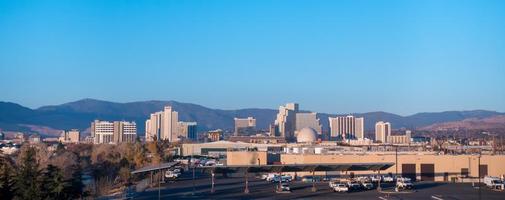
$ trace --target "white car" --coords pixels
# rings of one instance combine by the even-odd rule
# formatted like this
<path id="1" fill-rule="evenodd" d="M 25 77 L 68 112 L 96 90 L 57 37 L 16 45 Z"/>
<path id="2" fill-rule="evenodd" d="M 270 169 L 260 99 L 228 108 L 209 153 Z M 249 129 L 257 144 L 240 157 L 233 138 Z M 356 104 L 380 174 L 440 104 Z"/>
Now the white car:
<path id="1" fill-rule="evenodd" d="M 372 182 L 378 182 L 382 180 L 383 179 L 379 176 L 372 176 L 371 179 Z"/>
<path id="2" fill-rule="evenodd" d="M 500 178 L 496 177 L 489 176 L 485 176 L 484 179 L 484 183 L 490 188 L 497 190 L 504 190 L 504 183 Z"/>
<path id="3" fill-rule="evenodd" d="M 278 176 L 280 175 L 275 175 L 271 180 L 271 182 L 290 182 L 292 181 L 292 177 L 290 175 L 286 175 Z"/>
<path id="4" fill-rule="evenodd" d="M 373 183 L 369 182 L 361 182 L 362 187 L 365 189 L 370 190 L 374 188 L 374 187 Z"/>
<path id="5" fill-rule="evenodd" d="M 331 181 L 328 183 L 330 188 L 334 188 L 339 182 L 333 181 Z"/>
<path id="6" fill-rule="evenodd" d="M 166 171 L 165 174 L 165 178 L 172 179 L 177 179 L 180 175 L 180 173 L 177 173 L 173 171 L 168 170 L 170 171 Z"/>
<path id="7" fill-rule="evenodd" d="M 411 181 L 407 180 L 398 180 L 396 184 L 396 189 L 398 190 L 409 189 L 413 189 L 414 187 Z"/>
<path id="8" fill-rule="evenodd" d="M 266 175 L 265 180 L 269 182 L 273 182 L 272 181 L 274 178 L 275 177 L 279 175 L 274 173 L 270 173 Z"/>
<path id="9" fill-rule="evenodd" d="M 394 178 L 390 176 L 383 176 L 382 180 L 384 181 L 382 182 L 394 182 Z"/>
<path id="10" fill-rule="evenodd" d="M 336 192 L 348 192 L 349 190 L 348 186 L 346 184 L 342 183 L 336 183 L 334 187 L 333 186 L 333 191 Z"/>
<path id="11" fill-rule="evenodd" d="M 282 183 L 281 186 L 281 191 L 291 191 L 288 183 Z"/>

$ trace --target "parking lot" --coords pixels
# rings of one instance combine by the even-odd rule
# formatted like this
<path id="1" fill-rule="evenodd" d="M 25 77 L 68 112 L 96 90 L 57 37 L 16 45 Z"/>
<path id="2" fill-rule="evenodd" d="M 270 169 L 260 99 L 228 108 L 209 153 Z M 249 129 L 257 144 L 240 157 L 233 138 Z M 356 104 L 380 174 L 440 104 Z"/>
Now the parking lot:
<path id="1" fill-rule="evenodd" d="M 384 199 L 444 199 L 505 199 L 505 192 L 501 192 L 493 191 L 483 186 L 480 193 L 480 198 L 478 189 L 473 188 L 471 184 L 451 183 L 415 182 L 415 190 L 398 193 L 394 192 L 394 184 L 382 184 L 383 191 L 371 190 L 342 193 L 335 193 L 329 187 L 327 182 L 316 182 L 317 192 L 312 192 L 312 183 L 307 183 L 299 181 L 291 182 L 289 185 L 292 191 L 289 193 L 276 193 L 275 188 L 276 184 L 270 183 L 260 179 L 249 177 L 249 194 L 244 194 L 245 178 L 229 178 L 217 177 L 215 183 L 215 192 L 211 194 L 211 179 L 209 176 L 198 174 L 194 182 L 189 174 L 184 174 L 180 180 L 163 184 L 159 191 L 158 188 L 152 188 L 140 193 L 134 194 L 134 199 L 154 199 L 158 198 L 158 192 L 161 199 Z"/>

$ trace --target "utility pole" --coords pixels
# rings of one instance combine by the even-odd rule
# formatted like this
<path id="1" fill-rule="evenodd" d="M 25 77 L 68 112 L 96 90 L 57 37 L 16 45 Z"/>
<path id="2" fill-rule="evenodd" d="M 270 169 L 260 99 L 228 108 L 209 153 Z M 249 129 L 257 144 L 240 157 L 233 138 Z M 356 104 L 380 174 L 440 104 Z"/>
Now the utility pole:
<path id="1" fill-rule="evenodd" d="M 193 161 L 194 147 L 192 144 L 192 149 L 190 161 L 189 164 L 191 168 L 192 166 L 192 196 L 196 195 L 195 194 L 195 167 Z"/>
<path id="2" fill-rule="evenodd" d="M 398 146 L 394 146 L 397 148 L 395 148 L 396 154 L 395 152 L 396 161 L 395 165 L 396 169 L 396 176 L 395 174 L 396 177 L 394 178 L 398 177 Z"/>
<path id="3" fill-rule="evenodd" d="M 479 191 L 479 200 L 481 199 L 481 161 L 482 149 L 480 149 L 478 159 L 478 185 L 479 189 L 478 187 Z"/>

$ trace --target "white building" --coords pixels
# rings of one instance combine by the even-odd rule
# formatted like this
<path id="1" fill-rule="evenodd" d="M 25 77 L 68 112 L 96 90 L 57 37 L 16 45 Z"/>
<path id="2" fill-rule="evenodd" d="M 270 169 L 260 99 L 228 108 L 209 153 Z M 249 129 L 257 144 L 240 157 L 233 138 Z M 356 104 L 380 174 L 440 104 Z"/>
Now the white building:
<path id="1" fill-rule="evenodd" d="M 278 113 L 275 121 L 275 125 L 276 125 L 278 130 L 279 136 L 284 137 L 289 141 L 293 141 L 294 139 L 295 132 L 296 128 L 296 113 L 298 113 L 298 104 L 294 103 L 289 103 L 285 105 L 287 106 L 280 106 L 279 109 L 279 113 Z"/>
<path id="2" fill-rule="evenodd" d="M 137 135 L 136 122 L 116 121 L 112 122 L 95 120 L 95 121 L 91 123 L 91 135 L 95 144 L 100 144 L 104 143 L 108 144 L 110 143 L 115 144 L 125 142 L 134 142 Z"/>
<path id="3" fill-rule="evenodd" d="M 375 128 L 375 138 L 376 142 L 386 143 L 388 142 L 387 139 L 391 134 L 391 124 L 388 122 L 387 122 L 380 121 L 376 123 Z"/>
<path id="4" fill-rule="evenodd" d="M 151 141 L 155 138 L 163 140 L 167 140 L 171 142 L 179 140 L 180 135 L 178 123 L 178 112 L 174 111 L 171 106 L 165 106 L 163 111 L 158 112 L 151 114 L 150 118 L 146 122 L 146 141 Z"/>
<path id="5" fill-rule="evenodd" d="M 295 134 L 297 138 L 298 132 L 305 128 L 310 128 L 314 130 L 320 135 L 322 132 L 322 127 L 320 123 L 320 121 L 317 117 L 317 113 L 314 112 L 310 113 L 296 113 L 296 129 Z"/>
<path id="6" fill-rule="evenodd" d="M 330 132 L 330 136 L 333 137 L 345 139 L 364 139 L 364 119 L 363 117 L 359 118 L 357 118 L 351 115 L 347 116 L 329 117 Z"/>

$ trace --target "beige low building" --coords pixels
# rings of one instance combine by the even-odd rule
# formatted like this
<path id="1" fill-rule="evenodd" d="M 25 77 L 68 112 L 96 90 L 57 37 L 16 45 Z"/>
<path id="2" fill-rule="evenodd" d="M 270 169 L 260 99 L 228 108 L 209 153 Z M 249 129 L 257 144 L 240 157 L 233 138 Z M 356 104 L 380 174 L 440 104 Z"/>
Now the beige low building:
<path id="1" fill-rule="evenodd" d="M 417 180 L 432 181 L 472 181 L 468 178 L 479 176 L 479 155 L 437 155 L 433 153 L 409 152 L 407 153 L 400 153 L 398 156 L 398 174 L 404 176 L 413 178 Z M 394 153 L 388 152 L 384 152 L 349 154 L 334 154 L 328 155 L 322 154 L 318 155 L 314 154 L 281 154 L 277 158 L 266 152 L 237 152 L 229 151 L 227 154 L 227 165 L 254 165 L 270 163 L 295 164 L 336 163 L 396 163 L 396 157 Z M 505 155 L 482 155 L 480 159 L 480 172 L 482 177 L 488 175 L 500 177 L 505 174 Z M 382 174 L 396 174 L 396 166 L 392 167 L 380 173 Z M 360 174 L 377 174 L 378 172 L 367 171 L 369 172 L 360 172 Z M 339 172 L 342 173 L 350 174 L 346 172 Z M 261 161 L 266 159 L 267 162 Z M 318 173 L 321 175 L 326 173 Z"/>

